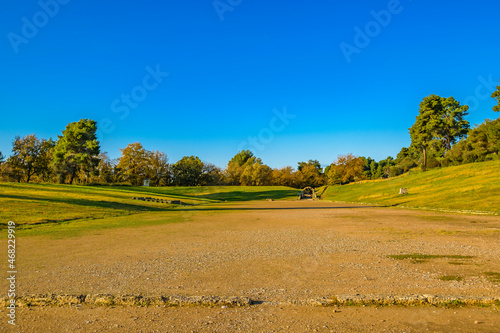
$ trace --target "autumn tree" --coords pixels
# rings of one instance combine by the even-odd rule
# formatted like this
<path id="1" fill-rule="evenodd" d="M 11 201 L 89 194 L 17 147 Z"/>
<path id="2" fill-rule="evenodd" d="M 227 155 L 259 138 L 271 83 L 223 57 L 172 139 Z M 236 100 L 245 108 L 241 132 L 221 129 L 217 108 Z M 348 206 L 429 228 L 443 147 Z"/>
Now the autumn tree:
<path id="1" fill-rule="evenodd" d="M 148 175 L 148 164 L 151 153 L 143 147 L 141 143 L 135 141 L 134 143 L 128 144 L 126 148 L 120 149 L 121 155 L 117 168 L 119 180 L 122 181 L 128 182 L 133 185 L 142 185 L 144 179 L 147 179 Z"/>
<path id="2" fill-rule="evenodd" d="M 88 178 L 98 165 L 99 161 L 98 156 L 100 152 L 99 142 L 96 135 L 97 125 L 96 121 L 88 119 L 81 119 L 80 121 L 71 123 L 67 125 L 61 136 L 58 136 L 58 140 L 53 150 L 53 159 L 52 164 L 61 184 L 65 182 L 67 177 L 69 177 L 69 183 L 73 183 L 74 180 L 79 173 L 83 173 Z"/>
<path id="3" fill-rule="evenodd" d="M 202 185 L 211 186 L 217 185 L 221 185 L 223 182 L 224 176 L 223 174 L 222 169 L 211 163 L 205 163 L 204 161 L 202 171 Z"/>
<path id="4" fill-rule="evenodd" d="M 7 162 L 6 164 L 5 161 L 5 156 L 0 151 L 0 180 L 4 181 L 8 181 L 11 168 L 10 167 Z"/>
<path id="5" fill-rule="evenodd" d="M 364 160 L 360 157 L 357 157 L 351 154 L 345 155 L 340 155 L 335 162 L 331 164 L 328 173 L 328 180 L 330 184 L 335 185 L 347 184 L 347 183 L 363 179 L 364 164 L 365 164 Z"/>
<path id="6" fill-rule="evenodd" d="M 296 185 L 301 188 L 306 187 L 318 187 L 326 184 L 327 180 L 325 175 L 323 174 L 321 164 L 316 160 L 310 160 L 307 162 L 298 162 L 298 169 L 295 176 Z"/>
<path id="7" fill-rule="evenodd" d="M 263 164 L 260 158 L 251 157 L 243 166 L 243 170 L 240 177 L 240 184 L 244 186 L 262 186 L 271 184 L 272 170 L 269 166 Z"/>
<path id="8" fill-rule="evenodd" d="M 148 171 L 147 173 L 150 180 L 150 184 L 156 186 L 164 186 L 168 184 L 170 176 L 170 172 L 169 167 L 167 155 L 163 152 L 157 151 L 153 151 L 149 153 L 148 164 Z"/>
<path id="9" fill-rule="evenodd" d="M 111 160 L 106 152 L 103 152 L 98 155 L 99 162 L 97 168 L 98 173 L 97 178 L 97 182 L 102 183 L 110 183 L 114 182 L 114 168 L 113 161 Z"/>
<path id="10" fill-rule="evenodd" d="M 281 186 L 297 187 L 294 171 L 292 167 L 288 166 L 280 169 L 277 168 L 273 169 L 272 174 L 272 185 Z"/>

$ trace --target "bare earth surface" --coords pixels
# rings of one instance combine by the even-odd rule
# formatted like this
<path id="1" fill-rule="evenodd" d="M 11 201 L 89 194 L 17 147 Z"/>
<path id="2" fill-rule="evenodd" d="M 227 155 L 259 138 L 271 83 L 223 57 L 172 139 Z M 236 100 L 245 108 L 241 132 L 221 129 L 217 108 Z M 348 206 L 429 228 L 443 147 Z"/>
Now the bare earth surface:
<path id="1" fill-rule="evenodd" d="M 500 218 L 495 216 L 472 216 L 339 204 L 317 201 L 255 202 L 211 206 L 202 211 L 189 209 L 182 212 L 148 213 L 145 218 L 161 219 L 180 214 L 184 222 L 134 228 L 102 230 L 84 236 L 59 239 L 42 236 L 17 239 L 18 276 L 17 287 L 20 295 L 41 294 L 107 294 L 246 296 L 260 304 L 240 308 L 202 307 L 107 307 L 85 306 L 18 308 L 16 328 L 7 324 L 5 308 L 1 309 L 0 331 L 18 332 L 130 331 L 135 332 L 211 332 L 250 331 L 261 332 L 284 331 L 433 331 L 496 332 L 500 324 L 500 313 L 497 307 L 438 308 L 434 307 L 320 307 L 300 305 L 311 299 L 339 295 L 447 295 L 476 297 L 500 295 L 499 283 L 487 278 L 485 272 L 500 272 Z M 397 260 L 386 256 L 413 253 L 443 256 L 422 261 L 409 259 Z M 459 280 L 441 280 L 442 276 L 454 276 Z M 2 279 L 1 290 L 8 290 L 8 284 Z"/>

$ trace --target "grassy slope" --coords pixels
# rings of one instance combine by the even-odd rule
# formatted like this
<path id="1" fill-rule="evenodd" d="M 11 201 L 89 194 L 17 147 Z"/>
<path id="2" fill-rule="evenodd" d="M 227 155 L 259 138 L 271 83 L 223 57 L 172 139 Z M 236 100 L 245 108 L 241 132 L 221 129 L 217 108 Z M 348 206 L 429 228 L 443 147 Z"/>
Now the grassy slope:
<path id="1" fill-rule="evenodd" d="M 200 203 L 205 203 L 225 201 L 229 202 L 271 199 L 281 200 L 286 199 L 294 199 L 297 194 L 300 190 L 287 187 L 277 186 L 208 186 L 204 187 L 130 187 L 110 187 L 114 190 L 124 190 L 133 191 L 135 194 L 143 196 L 165 196 L 172 198 L 180 199 L 187 202 Z"/>
<path id="2" fill-rule="evenodd" d="M 113 187 L 107 186 L 97 187 L 68 185 L 0 183 L 0 226 L 12 220 L 21 224 L 62 223 L 70 221 L 99 219 L 130 215 L 143 212 L 158 212 L 176 210 L 178 206 L 159 203 L 132 200 L 133 197 L 151 197 L 165 199 L 179 199 L 186 203 L 193 204 L 207 204 L 225 201 L 240 201 L 272 199 L 288 199 L 295 198 L 297 190 L 285 187 L 176 187 L 154 188 L 117 186 Z"/>
<path id="3" fill-rule="evenodd" d="M 86 229 L 106 227 L 132 226 L 144 223 L 167 223 L 185 219 L 187 212 L 180 214 L 169 214 L 184 209 L 179 206 L 132 200 L 136 196 L 147 196 L 166 199 L 179 199 L 186 203 L 205 206 L 226 201 L 230 202 L 267 199 L 286 200 L 296 199 L 297 190 L 286 187 L 243 187 L 237 186 L 215 187 L 173 187 L 155 188 L 115 186 L 105 186 L 99 187 L 41 184 L 0 183 L 0 229 L 11 219 L 24 229 L 35 232 L 54 231 L 53 225 L 60 231 L 80 228 L 84 225 Z M 413 173 L 394 179 L 382 181 L 372 181 L 343 186 L 330 186 L 321 198 L 337 201 L 360 202 L 392 206 L 419 207 L 437 209 L 485 211 L 500 214 L 500 161 L 495 161 L 434 170 L 423 173 Z M 410 194 L 403 196 L 397 195 L 399 187 L 408 187 Z M 132 216 L 141 213 L 141 218 Z"/>
<path id="4" fill-rule="evenodd" d="M 462 211 L 466 210 L 492 212 L 500 215 L 500 161 L 493 161 L 431 170 L 426 172 L 410 173 L 394 179 L 379 181 L 371 181 L 341 186 L 330 186 L 323 195 L 321 199 L 349 202 L 359 202 L 392 206 L 414 207 Z M 402 186 L 408 188 L 410 194 L 401 196 L 397 193 Z"/>

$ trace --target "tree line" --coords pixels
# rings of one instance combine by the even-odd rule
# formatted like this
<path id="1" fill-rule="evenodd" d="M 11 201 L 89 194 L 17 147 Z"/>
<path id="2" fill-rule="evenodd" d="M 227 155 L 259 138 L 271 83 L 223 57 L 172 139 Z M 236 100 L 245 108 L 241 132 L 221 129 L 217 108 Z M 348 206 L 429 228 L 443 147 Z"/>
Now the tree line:
<path id="1" fill-rule="evenodd" d="M 277 185 L 301 188 L 306 186 L 339 185 L 361 180 L 394 177 L 416 168 L 423 170 L 454 165 L 500 159 L 500 118 L 486 121 L 472 129 L 465 118 L 468 114 L 468 105 L 462 105 L 452 97 L 446 98 L 431 94 L 422 100 L 415 123 L 409 130 L 412 145 L 402 148 L 395 159 L 390 156 L 378 162 L 371 158 L 349 154 L 340 156 L 324 169 L 317 160 L 299 162 L 296 169 L 290 166 L 273 169 L 266 165 L 249 150 L 239 151 L 223 169 L 213 164 L 201 161 L 198 156 L 186 156 L 171 165 L 165 152 L 147 150 L 138 142 L 131 143 L 121 150 L 121 157 L 111 160 L 108 155 L 101 151 L 97 135 L 97 124 L 95 120 L 85 119 L 68 124 L 57 140 L 38 138 L 33 134 L 22 137 L 16 136 L 13 142 L 11 155 L 7 158 L 0 151 L 0 180 L 22 182 L 48 182 L 74 184 L 118 184 L 141 185 L 147 178 L 152 186 L 243 185 L 250 186 Z M 500 112 L 500 85 L 491 97 L 497 100 L 494 111 Z"/>

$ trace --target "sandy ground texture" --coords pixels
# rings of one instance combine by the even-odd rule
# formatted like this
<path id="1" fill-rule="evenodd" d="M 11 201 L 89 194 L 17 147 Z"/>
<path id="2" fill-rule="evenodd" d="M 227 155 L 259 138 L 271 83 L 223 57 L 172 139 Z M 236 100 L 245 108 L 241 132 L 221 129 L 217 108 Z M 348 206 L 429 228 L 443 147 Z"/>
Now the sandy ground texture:
<path id="1" fill-rule="evenodd" d="M 490 308 L 471 308 L 447 309 L 427 307 L 406 308 L 402 307 L 347 307 L 333 308 L 327 307 L 259 305 L 241 308 L 225 308 L 188 307 L 172 308 L 146 307 L 96 307 L 66 308 L 54 307 L 42 308 L 38 307 L 17 309 L 18 320 L 15 328 L 10 327 L 5 321 L 0 322 L 0 331 L 7 332 L 136 332 L 350 332 L 498 332 L 500 312 Z M 5 309 L 0 309 L 0 315 L 4 317 Z"/>
<path id="2" fill-rule="evenodd" d="M 148 213 L 147 218 L 161 219 L 180 214 L 183 222 L 134 228 L 101 230 L 83 236 L 59 239 L 44 236 L 18 239 L 18 290 L 21 295 L 52 293 L 56 294 L 171 295 L 198 296 L 207 295 L 248 297 L 259 304 L 241 308 L 201 307 L 164 308 L 158 307 L 101 307 L 83 306 L 18 309 L 19 328 L 21 332 L 96 331 L 141 331 L 141 323 L 149 325 L 142 331 L 257 331 L 341 331 L 384 331 L 451 331 L 461 327 L 466 331 L 493 331 L 500 323 L 497 307 L 481 308 L 475 307 L 451 309 L 424 307 L 341 307 L 338 313 L 329 308 L 300 305 L 311 299 L 341 295 L 449 295 L 473 297 L 500 295 L 500 284 L 487 276 L 487 272 L 500 273 L 500 217 L 451 214 L 339 204 L 318 201 L 288 202 L 275 201 L 228 204 L 211 207 L 203 211 L 188 209 L 182 212 Z M 437 256 L 423 259 L 395 259 L 387 256 L 414 253 Z M 4 279 L 0 285 L 6 291 L 8 287 Z"/>

